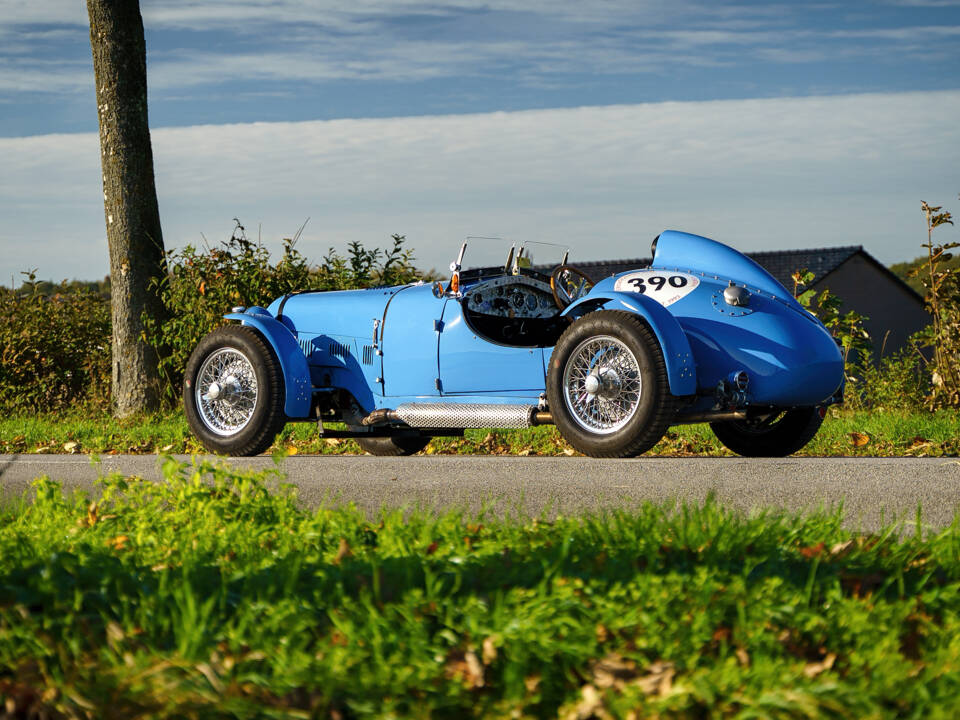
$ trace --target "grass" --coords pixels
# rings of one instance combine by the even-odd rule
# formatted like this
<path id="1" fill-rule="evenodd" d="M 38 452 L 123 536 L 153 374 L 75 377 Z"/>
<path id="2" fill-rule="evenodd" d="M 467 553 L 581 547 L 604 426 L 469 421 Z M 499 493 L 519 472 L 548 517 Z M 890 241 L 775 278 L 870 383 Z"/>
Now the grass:
<path id="1" fill-rule="evenodd" d="M 384 511 L 374 523 L 353 509 L 302 510 L 279 478 L 206 464 L 193 466 L 167 461 L 164 483 L 115 476 L 101 480 L 103 496 L 92 504 L 83 493 L 65 497 L 55 481 L 37 480 L 32 502 L 0 512 L 0 707 L 13 717 L 135 718 L 139 717 L 390 718 L 400 717 L 635 718 L 948 718 L 960 711 L 960 520 L 937 534 L 891 528 L 871 536 L 844 531 L 839 514 L 741 516 L 708 501 L 703 506 L 656 507 L 553 520 Z"/>
<path id="2" fill-rule="evenodd" d="M 204 451 L 188 429 L 182 413 L 176 412 L 124 422 L 98 413 L 86 414 L 79 409 L 65 415 L 15 416 L 0 419 L 0 453 L 194 453 Z M 797 455 L 826 456 L 954 456 L 960 454 L 960 411 L 945 410 L 934 413 L 912 413 L 901 411 L 850 411 L 832 409 L 818 435 Z M 549 455 L 574 454 L 552 426 L 510 431 L 468 430 L 463 438 L 436 438 L 424 451 L 428 454 L 478 454 Z M 663 440 L 648 454 L 668 456 L 731 456 L 718 442 L 706 424 L 672 427 Z M 289 423 L 278 439 L 275 447 L 302 454 L 348 454 L 361 452 L 357 444 L 349 440 L 320 439 L 313 423 Z"/>

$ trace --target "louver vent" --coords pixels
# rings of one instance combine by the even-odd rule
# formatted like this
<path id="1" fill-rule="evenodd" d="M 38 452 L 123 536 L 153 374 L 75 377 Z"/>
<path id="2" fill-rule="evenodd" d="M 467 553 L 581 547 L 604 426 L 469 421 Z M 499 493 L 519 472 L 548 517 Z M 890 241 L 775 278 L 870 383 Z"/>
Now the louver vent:
<path id="1" fill-rule="evenodd" d="M 329 352 L 332 356 L 346 359 L 349 354 L 349 349 L 347 345 L 335 341 L 331 341 L 329 348 Z"/>
<path id="2" fill-rule="evenodd" d="M 362 360 L 363 364 L 369 365 L 373 365 L 374 355 L 374 347 L 366 344 L 363 348 L 362 356 Z"/>
<path id="3" fill-rule="evenodd" d="M 299 338 L 298 343 L 307 358 L 311 356 L 313 349 L 312 340 L 308 338 Z"/>

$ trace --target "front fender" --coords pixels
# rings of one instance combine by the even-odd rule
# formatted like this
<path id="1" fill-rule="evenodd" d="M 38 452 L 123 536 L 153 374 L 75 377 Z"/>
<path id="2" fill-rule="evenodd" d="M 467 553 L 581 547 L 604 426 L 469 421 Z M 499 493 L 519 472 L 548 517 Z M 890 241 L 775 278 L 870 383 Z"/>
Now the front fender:
<path id="1" fill-rule="evenodd" d="M 619 310 L 634 313 L 644 318 L 654 333 L 660 344 L 666 366 L 671 395 L 680 396 L 694 395 L 696 391 L 696 370 L 693 354 L 687 337 L 676 318 L 659 303 L 652 299 L 640 294 L 609 291 L 599 296 L 587 296 L 573 303 L 564 310 L 562 315 L 576 318 L 597 310 Z"/>
<path id="2" fill-rule="evenodd" d="M 268 314 L 235 312 L 224 315 L 226 319 L 239 320 L 242 325 L 252 327 L 261 333 L 274 351 L 279 361 L 283 375 L 285 391 L 285 414 L 292 418 L 304 418 L 309 416 L 311 407 L 311 381 L 306 357 L 289 329 Z"/>

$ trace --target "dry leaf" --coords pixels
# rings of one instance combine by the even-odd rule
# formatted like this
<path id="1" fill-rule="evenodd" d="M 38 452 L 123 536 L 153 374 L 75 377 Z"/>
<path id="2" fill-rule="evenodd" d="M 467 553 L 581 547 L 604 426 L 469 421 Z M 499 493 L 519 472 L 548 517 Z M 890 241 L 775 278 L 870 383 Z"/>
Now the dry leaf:
<path id="1" fill-rule="evenodd" d="M 346 539 L 341 536 L 337 554 L 333 562 L 338 565 L 345 559 L 352 557 L 353 554 Z"/>
<path id="2" fill-rule="evenodd" d="M 835 653 L 828 653 L 822 662 L 814 663 L 808 663 L 803 670 L 805 677 L 812 678 L 833 667 L 837 657 Z"/>
<path id="3" fill-rule="evenodd" d="M 63 444 L 63 449 L 68 452 L 73 453 L 75 452 L 79 444 L 74 441 L 70 441 Z"/>
<path id="4" fill-rule="evenodd" d="M 161 448 L 161 452 L 165 453 L 168 452 L 172 450 L 174 446 L 174 444 L 169 444 Z"/>
<path id="5" fill-rule="evenodd" d="M 633 684 L 639 687 L 644 692 L 649 695 L 664 695 L 669 694 L 672 688 L 672 680 L 675 675 L 675 670 L 672 662 L 658 661 L 648 668 L 648 675 L 637 679 Z"/>
<path id="6" fill-rule="evenodd" d="M 575 452 L 572 448 L 564 448 L 566 449 L 562 450 L 562 454 L 566 456 L 572 456 L 576 453 Z"/>
<path id="7" fill-rule="evenodd" d="M 126 545 L 129 541 L 129 537 L 125 535 L 119 535 L 107 540 L 107 545 L 111 546 L 115 550 L 121 550 L 126 549 Z"/>
<path id="8" fill-rule="evenodd" d="M 299 452 L 298 451 L 297 447 L 293 445 L 288 445 L 286 449 L 287 454 L 291 456 L 295 455 Z"/>
<path id="9" fill-rule="evenodd" d="M 866 445 L 869 443 L 870 439 L 868 435 L 860 432 L 855 431 L 849 433 L 851 440 L 851 444 L 855 447 L 861 447 Z"/>
<path id="10" fill-rule="evenodd" d="M 338 446 L 341 442 L 341 440 L 337 438 L 326 438 L 324 441 L 326 445 L 331 446 L 329 447 L 334 447 Z"/>
<path id="11" fill-rule="evenodd" d="M 746 650 L 742 647 L 737 647 L 735 651 L 736 656 L 740 665 L 747 668 L 750 664 L 750 660 L 749 655 Z"/>
<path id="12" fill-rule="evenodd" d="M 848 541 L 835 543 L 830 549 L 830 555 L 836 558 L 845 556 L 854 545 L 854 540 L 846 540 Z"/>
<path id="13" fill-rule="evenodd" d="M 597 642 L 602 643 L 606 642 L 609 637 L 609 632 L 606 627 L 598 623 L 595 628 L 595 633 Z"/>
<path id="14" fill-rule="evenodd" d="M 800 549 L 800 553 L 807 559 L 811 559 L 822 554 L 825 549 L 825 543 L 821 541 L 815 545 L 806 547 Z"/>
<path id="15" fill-rule="evenodd" d="M 497 658 L 497 650 L 493 637 L 488 637 L 484 639 L 482 646 L 482 658 L 484 665 L 489 665 Z"/>

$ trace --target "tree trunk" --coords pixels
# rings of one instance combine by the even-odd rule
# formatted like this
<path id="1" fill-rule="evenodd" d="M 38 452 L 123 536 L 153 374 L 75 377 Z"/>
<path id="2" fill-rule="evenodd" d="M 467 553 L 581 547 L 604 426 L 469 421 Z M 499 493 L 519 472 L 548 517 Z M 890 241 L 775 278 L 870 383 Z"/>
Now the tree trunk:
<path id="1" fill-rule="evenodd" d="M 138 0 L 87 0 L 99 120 L 105 216 L 110 259 L 112 322 L 112 393 L 116 417 L 124 417 L 158 408 L 160 388 L 157 353 L 143 338 L 143 313 L 162 321 L 164 310 L 156 285 L 164 273 L 164 251 L 154 177 L 151 142 L 148 124 L 145 45 L 143 26 Z"/>

